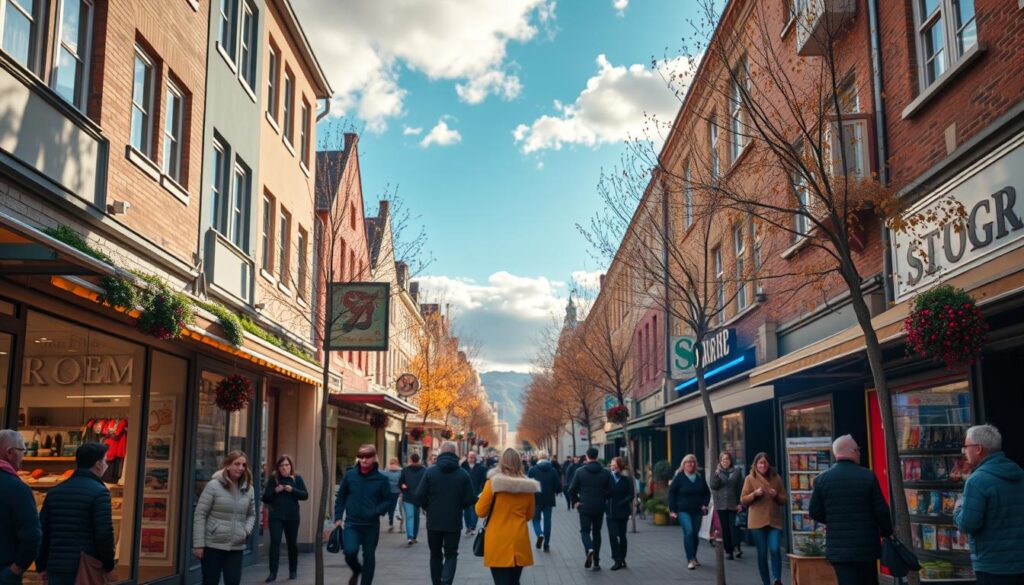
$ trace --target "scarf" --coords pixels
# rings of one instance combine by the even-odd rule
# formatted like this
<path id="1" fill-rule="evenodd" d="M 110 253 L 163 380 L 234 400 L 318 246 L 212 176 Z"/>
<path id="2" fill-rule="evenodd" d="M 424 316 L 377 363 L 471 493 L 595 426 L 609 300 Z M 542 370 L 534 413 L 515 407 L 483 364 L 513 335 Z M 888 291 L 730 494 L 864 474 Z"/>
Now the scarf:
<path id="1" fill-rule="evenodd" d="M 17 471 L 8 461 L 0 459 L 0 470 L 4 471 L 12 475 L 17 476 Z"/>

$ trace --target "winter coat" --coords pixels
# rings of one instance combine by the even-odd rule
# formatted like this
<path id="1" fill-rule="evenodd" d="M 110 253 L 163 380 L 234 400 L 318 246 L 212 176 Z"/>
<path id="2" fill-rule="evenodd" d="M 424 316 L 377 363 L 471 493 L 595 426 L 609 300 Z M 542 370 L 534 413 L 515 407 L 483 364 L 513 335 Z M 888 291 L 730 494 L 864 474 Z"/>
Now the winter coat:
<path id="1" fill-rule="evenodd" d="M 479 496 L 487 479 L 487 474 L 488 470 L 486 466 L 480 462 L 476 464 L 471 468 L 467 462 L 462 462 L 461 467 L 469 474 L 472 483 L 474 496 Z"/>
<path id="2" fill-rule="evenodd" d="M 27 569 L 36 558 L 42 537 L 40 522 L 32 490 L 15 473 L 0 469 L 0 570 L 15 563 L 22 569 Z"/>
<path id="3" fill-rule="evenodd" d="M 224 470 L 215 472 L 204 488 L 195 507 L 193 531 L 193 548 L 210 548 L 227 551 L 242 550 L 246 549 L 246 541 L 255 526 L 255 499 L 252 485 L 225 486 L 222 480 Z"/>
<path id="4" fill-rule="evenodd" d="M 602 513 L 606 510 L 608 500 L 610 496 L 612 479 L 609 471 L 596 461 L 591 461 L 578 468 L 574 474 L 569 490 L 575 500 L 579 502 L 578 509 L 582 512 L 590 514 L 597 514 Z"/>
<path id="5" fill-rule="evenodd" d="M 386 468 L 380 472 L 389 480 L 389 489 L 391 494 L 396 495 L 400 493 L 400 484 L 401 468 L 397 469 L 392 469 Z"/>
<path id="6" fill-rule="evenodd" d="M 107 572 L 113 570 L 115 563 L 115 543 L 110 492 L 102 480 L 89 469 L 76 469 L 71 477 L 48 492 L 40 514 L 43 537 L 36 563 L 36 570 L 68 574 L 77 572 L 81 551 L 99 560 Z"/>
<path id="7" fill-rule="evenodd" d="M 612 484 L 607 514 L 608 519 L 624 519 L 629 518 L 632 510 L 632 505 L 636 498 L 636 481 L 630 474 L 621 472 L 616 474 L 612 474 Z"/>
<path id="8" fill-rule="evenodd" d="M 780 476 L 777 472 L 773 472 L 770 478 L 766 478 L 754 472 L 745 477 L 743 488 L 741 494 L 741 503 L 748 508 L 748 515 L 747 528 L 754 529 L 770 526 L 782 530 L 783 526 L 781 506 L 785 504 L 788 498 Z M 759 497 L 752 493 L 759 487 L 764 488 L 764 494 Z M 768 489 L 773 489 L 777 492 L 774 498 L 768 495 Z"/>
<path id="9" fill-rule="evenodd" d="M 274 473 L 268 480 L 263 491 L 261 500 L 269 507 L 268 518 L 281 519 L 298 519 L 300 513 L 298 502 L 308 500 L 308 492 L 301 476 L 297 474 L 289 477 L 279 477 Z M 283 490 L 279 492 L 275 492 L 277 485 L 289 485 L 293 487 L 291 492 Z"/>
<path id="10" fill-rule="evenodd" d="M 381 517 L 391 509 L 391 493 L 388 479 L 379 471 L 376 462 L 366 475 L 362 473 L 358 462 L 345 473 L 336 495 L 334 517 L 336 521 L 344 518 L 346 526 L 369 525 L 378 525 Z"/>
<path id="11" fill-rule="evenodd" d="M 462 527 L 462 511 L 475 503 L 475 495 L 469 474 L 460 467 L 458 456 L 453 453 L 440 453 L 435 464 L 427 470 L 417 488 L 415 500 L 427 513 L 427 531 L 450 532 L 459 532 Z"/>
<path id="12" fill-rule="evenodd" d="M 1024 573 L 1024 478 L 1024 470 L 1002 452 L 996 452 L 986 457 L 971 473 L 965 483 L 961 505 L 954 510 L 954 520 L 959 530 L 968 534 L 972 564 L 976 571 L 1003 575 Z"/>
<path id="13" fill-rule="evenodd" d="M 556 505 L 556 495 L 562 493 L 562 486 L 561 479 L 557 471 L 549 460 L 541 460 L 529 470 L 528 477 L 537 480 L 541 487 L 541 491 L 536 494 L 536 506 L 539 508 L 552 507 Z"/>
<path id="14" fill-rule="evenodd" d="M 892 535 L 893 530 L 890 513 L 875 475 L 870 471 L 851 461 L 839 460 L 833 467 L 816 478 L 809 507 L 810 518 L 827 526 L 826 537 L 826 557 L 831 562 L 872 562 L 879 558 L 880 548 L 880 537 Z"/>
<path id="15" fill-rule="evenodd" d="M 415 495 L 418 487 L 425 473 L 425 468 L 419 464 L 411 464 L 402 469 L 399 479 L 399 486 L 405 503 L 418 505 Z"/>
<path id="16" fill-rule="evenodd" d="M 691 480 L 684 472 L 677 473 L 671 481 L 668 492 L 668 507 L 670 511 L 679 514 L 687 513 L 688 514 L 701 512 L 703 507 L 708 506 L 711 496 L 710 490 L 702 474 L 698 470 L 695 480 Z"/>
<path id="17" fill-rule="evenodd" d="M 733 465 L 727 471 L 718 466 L 708 479 L 713 496 L 715 510 L 735 510 L 740 504 L 740 499 L 744 478 L 743 473 L 737 466 Z"/>
<path id="18" fill-rule="evenodd" d="M 492 470 L 475 507 L 476 514 L 480 517 L 490 516 L 486 521 L 484 567 L 520 567 L 531 566 L 533 562 L 529 531 L 526 524 L 533 519 L 535 512 L 535 495 L 540 489 L 539 483 L 535 480 L 523 477 L 514 477 L 505 475 Z"/>

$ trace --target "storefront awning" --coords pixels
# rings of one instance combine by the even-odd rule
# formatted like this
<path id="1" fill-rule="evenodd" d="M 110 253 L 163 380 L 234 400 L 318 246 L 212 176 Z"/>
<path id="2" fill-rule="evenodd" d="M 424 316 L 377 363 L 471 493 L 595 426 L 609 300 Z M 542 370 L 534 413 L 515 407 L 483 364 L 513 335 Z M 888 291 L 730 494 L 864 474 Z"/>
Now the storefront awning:
<path id="1" fill-rule="evenodd" d="M 372 405 L 388 410 L 413 414 L 420 412 L 417 407 L 395 396 L 382 392 L 343 392 L 341 393 L 331 393 L 329 397 L 330 404 L 338 406 L 357 404 Z"/>
<path id="2" fill-rule="evenodd" d="M 772 399 L 774 395 L 774 387 L 770 385 L 752 387 L 749 378 L 744 378 L 739 380 L 711 386 L 710 390 L 712 406 L 716 414 L 722 413 L 756 403 Z M 706 415 L 705 409 L 699 393 L 692 393 L 665 409 L 665 424 L 671 425 L 701 418 Z"/>
<path id="3" fill-rule="evenodd" d="M 7 275 L 112 275 L 117 272 L 114 267 L 62 242 L 31 226 L 4 213 L 0 213 L 0 271 Z"/>

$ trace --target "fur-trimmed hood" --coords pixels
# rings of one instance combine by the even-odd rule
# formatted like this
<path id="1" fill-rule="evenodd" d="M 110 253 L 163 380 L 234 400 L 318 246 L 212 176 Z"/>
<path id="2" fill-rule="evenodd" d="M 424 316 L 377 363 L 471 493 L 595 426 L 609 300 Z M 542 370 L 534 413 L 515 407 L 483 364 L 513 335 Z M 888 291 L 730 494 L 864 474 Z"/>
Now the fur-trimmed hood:
<path id="1" fill-rule="evenodd" d="M 491 483 L 493 493 L 525 493 L 529 494 L 536 493 L 541 491 L 540 485 L 538 481 L 524 477 L 516 477 L 503 474 L 496 468 L 488 472 L 488 477 Z"/>

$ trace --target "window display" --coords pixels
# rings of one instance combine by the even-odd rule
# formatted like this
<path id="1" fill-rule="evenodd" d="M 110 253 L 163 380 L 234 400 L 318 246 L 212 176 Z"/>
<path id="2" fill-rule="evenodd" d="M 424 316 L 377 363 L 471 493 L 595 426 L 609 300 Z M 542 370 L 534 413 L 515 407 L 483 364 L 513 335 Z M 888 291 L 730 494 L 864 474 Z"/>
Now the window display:
<path id="1" fill-rule="evenodd" d="M 786 464 L 788 474 L 789 504 L 789 525 L 793 549 L 798 550 L 803 542 L 813 535 L 824 536 L 824 527 L 809 517 L 809 506 L 815 477 L 831 467 L 832 418 L 832 406 L 830 401 L 825 400 L 791 406 L 784 408 Z"/>
<path id="2" fill-rule="evenodd" d="M 962 494 L 965 471 L 965 464 L 960 451 L 967 429 L 972 423 L 971 399 L 967 381 L 900 391 L 892 395 L 901 469 L 911 523 L 913 546 L 921 561 L 921 581 L 974 580 L 965 536 L 956 529 L 952 517 L 955 504 Z"/>
<path id="3" fill-rule="evenodd" d="M 719 422 L 720 452 L 729 452 L 732 454 L 735 466 L 740 469 L 745 469 L 745 458 L 744 425 L 743 414 L 740 410 L 732 413 L 720 415 Z"/>

